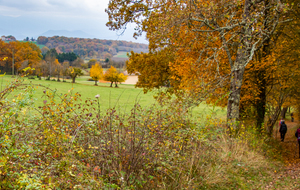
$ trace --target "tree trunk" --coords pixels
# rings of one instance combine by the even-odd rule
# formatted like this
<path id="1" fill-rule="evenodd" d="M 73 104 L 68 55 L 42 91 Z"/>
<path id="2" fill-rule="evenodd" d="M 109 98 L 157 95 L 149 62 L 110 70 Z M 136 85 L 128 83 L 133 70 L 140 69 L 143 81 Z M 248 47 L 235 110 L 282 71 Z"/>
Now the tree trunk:
<path id="1" fill-rule="evenodd" d="M 277 120 L 279 116 L 281 111 L 280 106 L 277 106 L 274 113 L 272 113 L 274 114 L 270 116 L 268 121 L 267 124 L 267 132 L 269 136 L 271 136 L 273 132 L 274 126 L 275 125 Z"/>
<path id="2" fill-rule="evenodd" d="M 117 82 L 115 82 L 115 87 L 118 87 Z"/>
<path id="3" fill-rule="evenodd" d="M 264 121 L 266 109 L 266 91 L 267 85 L 266 74 L 266 70 L 264 69 L 258 73 L 259 91 L 258 98 L 259 98 L 257 102 L 256 103 L 257 116 L 256 119 L 256 125 L 259 131 L 262 132 L 262 129 Z M 265 19 L 264 26 L 265 30 L 268 30 L 269 26 L 270 10 L 270 5 L 269 0 L 265 0 L 265 6 L 266 8 L 264 12 L 264 21 Z M 262 55 L 260 58 L 260 62 L 264 61 L 265 58 L 269 55 L 270 55 L 270 38 L 264 42 L 262 49 Z"/>
<path id="4" fill-rule="evenodd" d="M 249 49 L 253 49 L 251 44 L 249 41 L 248 36 L 251 36 L 251 27 L 247 24 L 246 24 L 241 31 L 241 38 L 236 57 L 236 59 L 232 65 L 231 64 L 230 87 L 230 93 L 228 98 L 227 111 L 227 120 L 229 127 L 233 127 L 233 129 L 237 129 L 239 124 L 238 125 L 239 117 L 239 109 L 241 92 L 241 88 L 243 81 L 243 77 L 248 58 L 250 58 L 250 54 Z M 243 21 L 245 21 L 245 23 L 249 23 L 250 13 L 250 0 L 245 0 L 245 6 L 243 14 Z"/>
<path id="5" fill-rule="evenodd" d="M 240 102 L 241 88 L 243 80 L 244 69 L 243 64 L 245 62 L 241 61 L 246 57 L 244 57 L 245 55 L 243 54 L 241 54 L 237 56 L 237 64 L 236 62 L 237 68 L 231 73 L 230 86 L 230 93 L 228 98 L 227 113 L 227 118 L 228 124 L 232 125 L 235 129 L 237 127 L 237 123 L 239 120 L 239 108 Z"/>
<path id="6" fill-rule="evenodd" d="M 257 113 L 256 118 L 256 125 L 259 132 L 262 132 L 262 129 L 264 121 L 266 109 L 266 81 L 267 80 L 263 79 L 261 81 L 261 86 L 258 88 L 260 89 L 259 98 L 256 103 L 256 109 Z"/>
<path id="7" fill-rule="evenodd" d="M 113 83 L 112 81 L 110 87 L 112 87 Z"/>
<path id="8" fill-rule="evenodd" d="M 72 79 L 72 83 L 76 83 L 75 82 L 76 77 L 73 77 Z"/>
<path id="9" fill-rule="evenodd" d="M 283 109 L 281 111 L 281 118 L 285 119 L 286 118 L 286 114 L 288 109 L 288 107 L 283 107 Z"/>
<path id="10" fill-rule="evenodd" d="M 95 80 L 95 84 L 97 87 L 97 82 L 99 81 Z"/>

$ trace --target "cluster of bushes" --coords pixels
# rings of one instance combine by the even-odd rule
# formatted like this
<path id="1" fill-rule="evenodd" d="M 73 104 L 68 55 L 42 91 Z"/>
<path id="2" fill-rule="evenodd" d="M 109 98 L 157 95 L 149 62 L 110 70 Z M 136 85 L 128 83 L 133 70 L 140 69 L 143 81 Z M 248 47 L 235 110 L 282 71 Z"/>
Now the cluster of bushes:
<path id="1" fill-rule="evenodd" d="M 0 189 L 135 189 L 222 189 L 259 187 L 259 180 L 264 179 L 273 166 L 267 163 L 265 156 L 271 155 L 266 153 L 257 154 L 256 149 L 265 146 L 264 139 L 253 138 L 243 134 L 251 132 L 244 130 L 239 131 L 236 138 L 230 138 L 221 122 L 213 118 L 202 120 L 195 119 L 190 116 L 188 104 L 182 99 L 171 100 L 166 98 L 159 99 L 157 104 L 147 108 L 142 108 L 138 103 L 126 113 L 121 113 L 114 108 L 101 111 L 100 94 L 88 100 L 80 101 L 80 94 L 71 92 L 60 96 L 54 91 L 45 87 L 43 98 L 45 105 L 35 108 L 33 94 L 37 86 L 31 85 L 24 85 L 19 78 L 14 83 L 9 85 L 0 95 Z M 17 95 L 13 96 L 11 92 L 19 90 L 23 90 Z"/>

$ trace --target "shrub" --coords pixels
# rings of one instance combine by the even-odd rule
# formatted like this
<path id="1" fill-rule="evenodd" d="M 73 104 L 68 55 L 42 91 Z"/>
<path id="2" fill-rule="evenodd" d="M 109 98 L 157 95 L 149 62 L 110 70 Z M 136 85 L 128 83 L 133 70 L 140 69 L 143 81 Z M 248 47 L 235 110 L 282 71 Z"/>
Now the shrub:
<path id="1" fill-rule="evenodd" d="M 127 113 L 120 113 L 114 108 L 106 110 L 101 110 L 99 96 L 81 103 L 80 94 L 71 92 L 60 96 L 57 92 L 45 87 L 43 95 L 44 105 L 35 109 L 33 95 L 36 87 L 31 84 L 25 86 L 19 78 L 13 83 L 0 93 L 0 112 L 1 116 L 0 121 L 0 189 L 135 189 L 232 189 L 237 188 L 244 189 L 263 188 L 262 179 L 272 177 L 272 165 L 264 158 L 271 153 L 257 153 L 257 149 L 267 146 L 264 138 L 257 138 L 255 129 L 249 128 L 243 128 L 237 132 L 234 138 L 228 135 L 226 127 L 219 120 L 212 118 L 197 120 L 190 116 L 189 102 L 184 97 L 177 99 L 160 98 L 156 104 L 148 108 L 142 108 L 138 103 Z M 5 98 L 21 87 L 22 91 L 12 101 Z"/>

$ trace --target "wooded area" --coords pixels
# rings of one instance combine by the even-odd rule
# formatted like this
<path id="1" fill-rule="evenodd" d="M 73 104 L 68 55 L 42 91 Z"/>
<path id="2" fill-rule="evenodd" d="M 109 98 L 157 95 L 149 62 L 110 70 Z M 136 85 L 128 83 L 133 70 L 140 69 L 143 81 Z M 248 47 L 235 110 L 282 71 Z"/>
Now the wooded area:
<path id="1" fill-rule="evenodd" d="M 251 117 L 256 120 L 256 126 L 262 130 L 265 123 L 270 135 L 275 122 L 278 118 L 282 106 L 290 106 L 296 101 L 298 94 L 293 86 L 298 83 L 299 60 L 291 59 L 291 55 L 298 55 L 299 49 L 295 47 L 296 40 L 291 43 L 291 39 L 299 39 L 299 7 L 297 1 L 289 0 L 285 1 L 261 0 L 252 1 L 248 0 L 240 1 L 231 1 L 225 0 L 217 1 L 197 0 L 181 1 L 158 1 L 154 2 L 145 0 L 146 1 L 111 1 L 107 10 L 110 21 L 106 24 L 113 30 L 121 30 L 128 23 L 133 22 L 137 24 L 139 30 L 133 35 L 138 36 L 145 32 L 149 41 L 149 53 L 141 54 L 132 52 L 127 66 L 130 73 L 140 73 L 138 86 L 147 90 L 164 86 L 170 86 L 169 91 L 188 90 L 193 98 L 196 105 L 204 101 L 227 107 L 227 121 L 235 130 L 239 125 L 239 121 Z"/>
<path id="2" fill-rule="evenodd" d="M 89 39 L 79 38 L 71 38 L 60 36 L 48 37 L 40 36 L 37 40 L 37 44 L 41 44 L 46 46 L 42 48 L 43 53 L 47 52 L 50 49 L 54 48 L 59 53 L 70 53 L 72 52 L 79 56 L 83 58 L 88 57 L 93 58 L 99 58 L 104 59 L 109 58 L 109 59 L 115 55 L 120 51 L 130 52 L 131 50 L 137 52 L 147 52 L 149 47 L 145 44 L 131 42 L 114 40 Z"/>

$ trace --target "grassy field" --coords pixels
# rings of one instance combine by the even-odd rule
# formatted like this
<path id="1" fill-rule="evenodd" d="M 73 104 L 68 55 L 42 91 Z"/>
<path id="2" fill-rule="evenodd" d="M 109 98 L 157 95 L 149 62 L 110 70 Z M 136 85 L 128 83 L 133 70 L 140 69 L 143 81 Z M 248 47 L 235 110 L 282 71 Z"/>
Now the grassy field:
<path id="1" fill-rule="evenodd" d="M 36 41 L 32 42 L 32 41 L 29 43 L 34 43 L 35 44 L 41 49 L 46 45 L 38 45 Z M 9 41 L 4 41 L 7 43 L 9 43 Z M 19 41 L 22 42 L 28 42 L 26 41 Z"/>
<path id="2" fill-rule="evenodd" d="M 25 77 L 24 83 L 40 84 L 40 85 L 48 87 L 52 89 L 56 89 L 59 95 L 67 93 L 70 89 L 75 94 L 77 91 L 81 96 L 81 100 L 84 101 L 88 99 L 94 99 L 96 94 L 100 95 L 101 110 L 102 110 L 114 107 L 123 111 L 129 111 L 137 101 L 142 107 L 150 106 L 155 103 L 155 99 L 153 97 L 156 91 L 150 93 L 144 94 L 142 89 L 133 87 L 135 85 L 123 84 L 118 84 L 119 88 L 114 88 L 109 87 L 111 83 L 98 83 L 98 86 L 94 86 L 94 81 L 86 81 L 90 76 L 83 76 L 76 79 L 76 83 L 72 84 L 70 79 L 66 82 L 48 81 L 43 79 L 41 80 L 35 79 L 31 80 Z M 192 109 L 192 113 L 193 117 L 200 118 L 206 117 L 206 115 L 213 115 L 217 117 L 225 117 L 226 113 L 224 109 L 217 107 L 213 109 L 212 107 L 205 104 L 201 104 L 201 105 Z M 39 106 L 43 105 L 44 98 L 42 98 L 44 89 L 43 87 L 38 87 L 35 91 L 34 96 L 36 100 L 35 106 Z M 14 80 L 10 75 L 8 75 L 0 78 L 1 88 L 1 92 L 7 84 Z M 13 99 L 15 97 L 8 97 Z"/>
<path id="3" fill-rule="evenodd" d="M 128 52 L 121 51 L 119 52 L 118 53 L 118 54 L 113 57 L 122 58 L 128 58 L 127 54 Z"/>
<path id="4" fill-rule="evenodd" d="M 35 44 L 41 49 L 46 45 L 41 45 L 37 44 L 36 40 L 35 42 L 30 42 Z"/>

